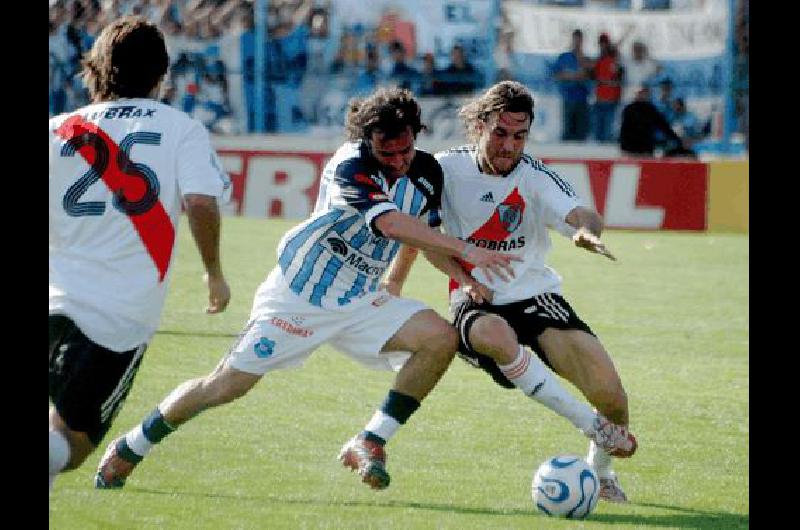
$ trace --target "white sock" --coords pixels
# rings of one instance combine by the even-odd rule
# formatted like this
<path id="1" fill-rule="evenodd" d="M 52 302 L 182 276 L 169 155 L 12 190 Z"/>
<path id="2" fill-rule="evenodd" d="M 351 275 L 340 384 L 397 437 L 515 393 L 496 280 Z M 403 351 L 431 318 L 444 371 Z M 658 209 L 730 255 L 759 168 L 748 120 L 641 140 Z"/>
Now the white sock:
<path id="1" fill-rule="evenodd" d="M 142 425 L 140 424 L 126 434 L 125 439 L 128 446 L 135 454 L 143 457 L 147 455 L 154 446 L 146 437 L 144 434 Z"/>
<path id="2" fill-rule="evenodd" d="M 70 456 L 70 450 L 68 442 L 62 434 L 55 430 L 49 430 L 49 477 L 50 491 L 52 491 L 53 482 L 56 476 L 68 463 Z"/>
<path id="3" fill-rule="evenodd" d="M 561 416 L 567 419 L 580 430 L 585 432 L 591 429 L 596 414 L 589 405 L 578 400 L 563 387 L 555 376 L 536 355 L 532 355 L 520 344 L 517 356 L 509 365 L 497 365 L 506 377 L 528 396 L 544 405 Z"/>
<path id="4" fill-rule="evenodd" d="M 401 424 L 394 418 L 386 414 L 380 410 L 377 410 L 364 429 L 369 431 L 387 441 L 393 436 Z"/>
<path id="5" fill-rule="evenodd" d="M 594 440 L 591 440 L 587 457 L 587 461 L 594 469 L 600 478 L 610 478 L 613 474 L 611 467 L 613 457 L 598 447 Z"/>

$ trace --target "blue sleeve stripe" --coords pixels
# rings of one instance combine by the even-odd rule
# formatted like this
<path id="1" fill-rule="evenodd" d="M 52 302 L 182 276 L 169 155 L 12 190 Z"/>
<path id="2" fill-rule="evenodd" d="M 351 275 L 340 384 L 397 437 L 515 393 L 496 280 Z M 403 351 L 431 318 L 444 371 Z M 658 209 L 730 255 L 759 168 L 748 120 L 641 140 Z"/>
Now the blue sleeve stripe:
<path id="1" fill-rule="evenodd" d="M 331 257 L 326 265 L 319 282 L 313 288 L 310 298 L 310 303 L 320 307 L 322 298 L 327 292 L 343 264 L 343 262 L 338 258 L 334 256 Z"/>
<path id="2" fill-rule="evenodd" d="M 322 226 L 338 219 L 345 213 L 344 210 L 334 209 L 310 223 L 302 230 L 288 241 L 279 259 L 279 264 L 283 272 L 285 273 L 295 258 L 298 251 L 306 242 L 313 232 Z"/>
<path id="3" fill-rule="evenodd" d="M 355 214 L 351 216 L 336 222 L 337 223 L 333 224 L 330 230 L 342 236 L 348 229 L 352 227 L 355 222 L 363 218 L 360 214 Z"/>
<path id="4" fill-rule="evenodd" d="M 388 261 L 389 263 L 393 260 L 399 249 L 401 244 L 399 241 L 393 241 L 393 245 L 389 254 Z"/>
<path id="5" fill-rule="evenodd" d="M 366 284 L 367 279 L 366 275 L 359 273 L 350 289 L 341 297 L 339 297 L 337 301 L 340 306 L 348 304 L 354 296 L 359 295 L 363 292 L 364 285 Z"/>

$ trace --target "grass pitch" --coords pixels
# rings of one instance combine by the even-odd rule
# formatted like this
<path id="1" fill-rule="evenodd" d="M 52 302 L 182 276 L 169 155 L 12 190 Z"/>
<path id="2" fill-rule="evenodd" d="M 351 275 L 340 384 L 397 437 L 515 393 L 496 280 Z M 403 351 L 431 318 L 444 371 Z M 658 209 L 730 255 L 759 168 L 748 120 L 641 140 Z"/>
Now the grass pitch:
<path id="1" fill-rule="evenodd" d="M 302 368 L 269 374 L 245 397 L 229 405 L 206 412 L 183 426 L 145 459 L 122 491 L 97 491 L 91 481 L 105 444 L 140 421 L 167 393 L 184 380 L 208 373 L 225 353 L 247 319 L 254 290 L 276 262 L 275 247 L 282 234 L 296 222 L 225 218 L 223 224 L 223 258 L 233 300 L 223 315 L 205 316 L 205 288 L 201 281 L 202 268 L 184 218 L 180 226 L 178 254 L 161 328 L 148 349 L 130 395 L 103 444 L 79 470 L 58 476 L 50 502 L 50 527 L 59 529 L 114 528 L 398 528 L 477 529 L 500 528 L 745 528 L 749 527 L 748 235 L 609 231 L 603 238 L 620 261 L 615 263 L 572 247 L 569 241 L 554 233 L 554 247 L 549 262 L 565 278 L 564 295 L 610 351 L 629 394 L 632 424 L 640 445 L 635 457 L 614 464 L 632 503 L 617 505 L 601 502 L 587 521 L 552 520 L 537 512 L 530 499 L 530 480 L 539 463 L 557 453 L 585 454 L 588 442 L 568 422 L 517 392 L 497 387 L 488 376 L 456 359 L 438 386 L 387 447 L 392 485 L 384 492 L 373 493 L 335 460 L 341 444 L 362 428 L 392 383 L 392 373 L 368 370 L 328 347 L 318 350 Z M 420 257 L 407 284 L 405 295 L 423 300 L 446 316 L 446 280 Z"/>

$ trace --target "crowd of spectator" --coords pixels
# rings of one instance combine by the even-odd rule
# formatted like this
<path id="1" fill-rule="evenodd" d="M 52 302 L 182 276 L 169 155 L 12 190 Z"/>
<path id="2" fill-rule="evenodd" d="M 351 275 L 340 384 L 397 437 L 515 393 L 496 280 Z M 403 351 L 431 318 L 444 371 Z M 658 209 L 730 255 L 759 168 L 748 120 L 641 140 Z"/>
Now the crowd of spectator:
<path id="1" fill-rule="evenodd" d="M 379 86 L 400 85 L 422 96 L 467 94 L 502 79 L 513 79 L 518 71 L 513 52 L 514 36 L 505 18 L 498 31 L 494 53 L 495 72 L 482 71 L 460 42 L 453 44 L 448 57 L 415 50 L 413 21 L 402 20 L 398 14 L 388 9 L 371 28 L 334 18 L 333 0 L 269 0 L 267 13 L 263 112 L 260 125 L 255 114 L 255 17 L 253 0 L 50 0 L 49 20 L 50 84 L 50 116 L 85 105 L 89 99 L 79 75 L 81 55 L 89 49 L 102 26 L 120 16 L 132 14 L 145 16 L 163 29 L 173 63 L 161 95 L 163 102 L 175 106 L 200 119 L 216 133 L 247 133 L 260 128 L 266 132 L 299 130 L 324 120 L 331 91 L 347 97 L 367 93 Z M 709 134 L 710 124 L 694 115 L 657 62 L 649 56 L 646 42 L 637 40 L 625 46 L 626 34 L 614 43 L 607 33 L 598 37 L 598 57 L 587 57 L 583 51 L 583 32 L 575 29 L 570 49 L 558 56 L 550 71 L 562 97 L 563 141 L 619 142 L 626 106 L 641 99 L 642 86 L 659 93 L 652 104 L 687 148 Z M 680 3 L 675 0 L 528 0 L 543 5 L 629 9 L 665 9 Z M 737 17 L 737 66 L 747 74 L 749 2 L 742 0 Z M 653 131 L 655 145 L 664 148 L 670 136 L 657 126 Z M 736 104 L 748 111 L 746 84 Z M 328 117 L 331 123 L 340 123 L 340 116 Z M 685 4 L 700 0 L 680 0 Z"/>

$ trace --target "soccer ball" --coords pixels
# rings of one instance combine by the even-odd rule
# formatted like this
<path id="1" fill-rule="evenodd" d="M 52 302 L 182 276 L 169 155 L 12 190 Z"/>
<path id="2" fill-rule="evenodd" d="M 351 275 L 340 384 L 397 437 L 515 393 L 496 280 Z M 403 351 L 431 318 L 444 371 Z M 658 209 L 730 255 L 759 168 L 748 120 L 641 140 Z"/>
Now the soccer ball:
<path id="1" fill-rule="evenodd" d="M 599 481 L 594 469 L 583 459 L 574 455 L 560 455 L 549 459 L 542 463 L 535 473 L 532 483 L 532 496 L 534 503 L 538 509 L 550 516 L 558 516 L 575 519 L 583 519 L 593 511 L 599 499 Z"/>

